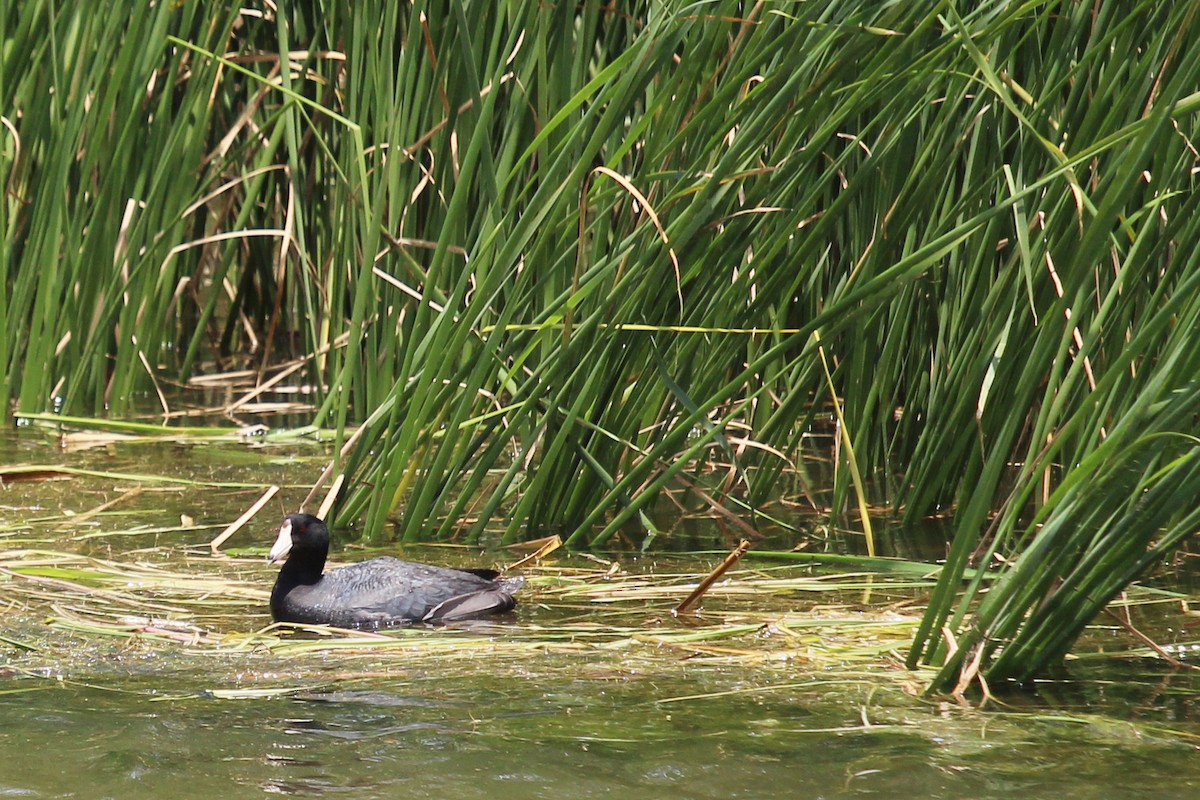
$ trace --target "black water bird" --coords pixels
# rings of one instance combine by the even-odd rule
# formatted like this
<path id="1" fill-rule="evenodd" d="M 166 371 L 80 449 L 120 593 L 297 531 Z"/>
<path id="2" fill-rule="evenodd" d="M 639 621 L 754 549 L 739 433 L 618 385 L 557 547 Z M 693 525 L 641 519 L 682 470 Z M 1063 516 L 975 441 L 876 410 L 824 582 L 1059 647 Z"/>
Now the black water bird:
<path id="1" fill-rule="evenodd" d="M 323 572 L 329 548 L 329 531 L 323 520 L 309 514 L 293 514 L 286 517 L 268 557 L 270 564 L 285 558 L 270 597 L 271 612 L 275 621 L 357 628 L 374 628 L 415 623 L 444 623 L 482 617 L 507 611 L 517 604 L 513 594 L 525 583 L 522 576 L 500 578 L 496 571 L 483 569 L 456 569 L 412 563 L 389 557 L 381 557 Z"/>

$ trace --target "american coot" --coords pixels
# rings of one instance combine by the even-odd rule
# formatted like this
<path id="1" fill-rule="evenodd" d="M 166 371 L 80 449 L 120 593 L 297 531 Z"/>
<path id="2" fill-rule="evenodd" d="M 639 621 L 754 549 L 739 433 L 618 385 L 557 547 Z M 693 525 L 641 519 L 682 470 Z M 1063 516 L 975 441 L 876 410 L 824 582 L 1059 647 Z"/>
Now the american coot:
<path id="1" fill-rule="evenodd" d="M 383 556 L 323 573 L 329 546 L 329 531 L 323 520 L 309 514 L 293 514 L 285 518 L 268 558 L 270 564 L 287 558 L 279 573 L 270 598 L 271 613 L 276 621 L 361 628 L 409 624 L 413 622 L 442 623 L 481 617 L 510 610 L 517 604 L 513 594 L 525 582 L 521 576 L 501 578 L 493 570 L 462 570 L 411 563 Z"/>

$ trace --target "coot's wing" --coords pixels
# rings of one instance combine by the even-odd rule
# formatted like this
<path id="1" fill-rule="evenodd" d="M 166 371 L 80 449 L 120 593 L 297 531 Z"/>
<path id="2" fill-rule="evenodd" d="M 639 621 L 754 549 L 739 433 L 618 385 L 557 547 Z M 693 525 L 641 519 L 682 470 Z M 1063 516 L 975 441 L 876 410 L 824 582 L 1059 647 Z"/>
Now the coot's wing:
<path id="1" fill-rule="evenodd" d="M 469 572 L 402 561 L 391 557 L 380 557 L 327 572 L 314 590 L 319 591 L 323 606 L 344 610 L 353 620 L 354 624 L 377 624 L 385 622 L 425 620 L 433 609 L 453 598 L 496 589 L 496 585 L 491 581 Z"/>
<path id="2" fill-rule="evenodd" d="M 471 592 L 447 599 L 430 610 L 424 619 L 428 622 L 451 622 L 475 618 L 508 611 L 515 607 L 518 601 L 512 595 L 524 582 L 524 578 L 519 576 L 514 578 L 507 578 L 497 582 L 489 582 L 488 588 Z"/>

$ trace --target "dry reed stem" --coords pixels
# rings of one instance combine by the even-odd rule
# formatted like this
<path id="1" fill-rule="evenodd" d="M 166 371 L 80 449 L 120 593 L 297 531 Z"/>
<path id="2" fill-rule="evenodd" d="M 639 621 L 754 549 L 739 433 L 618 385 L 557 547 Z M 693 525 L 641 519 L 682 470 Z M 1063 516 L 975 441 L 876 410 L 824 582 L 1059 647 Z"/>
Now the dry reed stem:
<path id="1" fill-rule="evenodd" d="M 672 610 L 673 615 L 677 616 L 686 612 L 697 603 L 713 584 L 733 566 L 750 549 L 750 541 L 742 540 L 736 548 L 682 601 Z"/>
<path id="2" fill-rule="evenodd" d="M 257 514 L 262 508 L 279 490 L 278 486 L 272 484 L 264 493 L 251 507 L 236 520 L 228 526 L 216 537 L 209 544 L 211 550 L 215 553 L 219 550 L 220 546 Z"/>

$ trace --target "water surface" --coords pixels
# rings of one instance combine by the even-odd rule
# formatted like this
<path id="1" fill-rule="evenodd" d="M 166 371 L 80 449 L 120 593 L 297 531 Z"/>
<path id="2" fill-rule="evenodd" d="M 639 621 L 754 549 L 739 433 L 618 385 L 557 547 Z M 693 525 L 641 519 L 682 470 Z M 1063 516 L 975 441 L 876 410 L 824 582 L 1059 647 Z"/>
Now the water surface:
<path id="1" fill-rule="evenodd" d="M 888 576 L 839 576 L 809 567 L 747 560 L 707 597 L 700 615 L 676 620 L 668 611 L 715 557 L 603 553 L 617 571 L 610 580 L 596 561 L 559 553 L 530 573 L 530 586 L 512 618 L 464 630 L 419 629 L 394 633 L 387 648 L 367 643 L 339 650 L 331 641 L 268 631 L 265 597 L 274 573 L 261 560 L 281 513 L 296 507 L 325 455 L 320 450 L 140 444 L 65 454 L 37 435 L 0 437 L 3 463 L 64 463 L 99 470 L 284 486 L 277 505 L 229 543 L 234 556 L 211 556 L 205 543 L 258 496 L 259 488 L 147 485 L 131 496 L 131 485 L 105 476 L 10 483 L 0 493 L 0 571 L 24 562 L 22 574 L 0 573 L 0 796 L 106 798 L 313 796 L 364 798 L 727 798 L 808 797 L 1137 798 L 1198 796 L 1196 673 L 1170 671 L 1157 659 L 1096 655 L 1138 646 L 1118 625 L 1097 624 L 1062 678 L 1004 696 L 984 710 L 922 695 L 927 676 L 898 666 L 928 583 Z M 1177 605 L 1134 606 L 1131 618 L 1161 641 L 1186 646 L 1194 632 Z M 513 559 L 512 554 L 441 548 L 386 549 L 390 553 L 447 564 Z M 28 569 L 32 551 L 47 552 L 45 568 Z M 337 554 L 344 561 L 365 555 L 353 549 Z"/>

